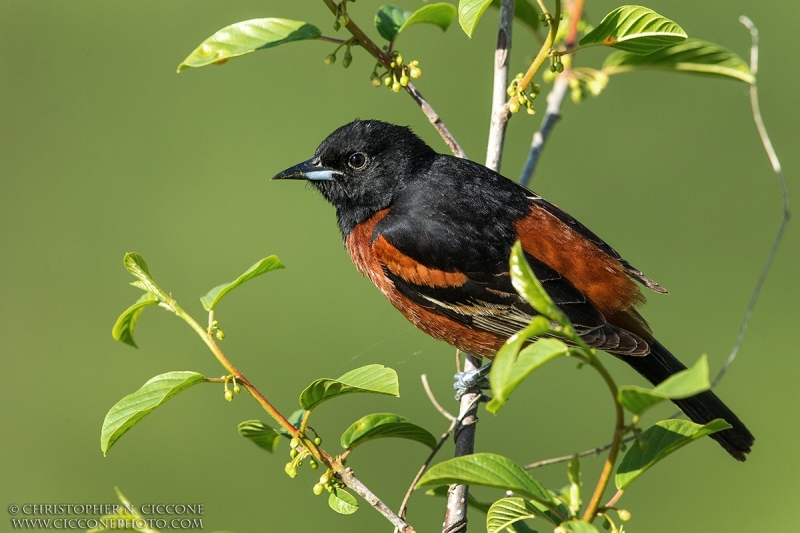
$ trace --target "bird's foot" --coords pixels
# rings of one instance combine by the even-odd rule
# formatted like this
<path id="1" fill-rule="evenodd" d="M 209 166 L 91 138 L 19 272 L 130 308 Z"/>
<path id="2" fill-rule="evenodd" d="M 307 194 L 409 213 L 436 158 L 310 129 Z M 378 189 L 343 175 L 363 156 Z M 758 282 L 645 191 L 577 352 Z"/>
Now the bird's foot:
<path id="1" fill-rule="evenodd" d="M 456 391 L 455 399 L 458 400 L 471 389 L 478 388 L 482 390 L 489 389 L 489 381 L 488 377 L 492 363 L 490 362 L 485 365 L 477 369 L 473 370 L 456 373 L 454 377 L 455 379 L 454 388 Z"/>

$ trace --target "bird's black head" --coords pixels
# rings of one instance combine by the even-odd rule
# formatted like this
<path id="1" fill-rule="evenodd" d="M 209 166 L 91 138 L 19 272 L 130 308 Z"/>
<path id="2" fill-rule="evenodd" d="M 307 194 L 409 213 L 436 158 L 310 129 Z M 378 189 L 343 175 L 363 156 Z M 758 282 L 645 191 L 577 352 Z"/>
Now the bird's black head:
<path id="1" fill-rule="evenodd" d="M 358 224 L 366 220 L 378 211 L 390 206 L 408 181 L 425 172 L 437 154 L 408 128 L 374 120 L 357 120 L 337 129 L 320 144 L 312 158 L 279 173 L 273 179 L 306 179 L 330 202 L 336 207 L 340 228 L 345 236 Z"/>

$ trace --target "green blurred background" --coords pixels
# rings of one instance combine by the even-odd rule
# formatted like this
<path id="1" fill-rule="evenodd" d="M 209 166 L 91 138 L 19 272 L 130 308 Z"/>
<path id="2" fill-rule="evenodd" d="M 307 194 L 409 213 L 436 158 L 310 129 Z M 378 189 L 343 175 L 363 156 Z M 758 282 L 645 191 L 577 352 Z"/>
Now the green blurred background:
<path id="1" fill-rule="evenodd" d="M 271 456 L 236 434 L 238 421 L 266 417 L 245 394 L 227 404 L 219 386 L 198 386 L 171 401 L 126 435 L 104 459 L 98 444 L 101 422 L 109 407 L 159 372 L 190 369 L 215 377 L 223 371 L 192 331 L 176 318 L 155 308 L 146 310 L 137 330 L 138 351 L 111 340 L 110 329 L 117 315 L 139 296 L 121 262 L 124 252 L 137 251 L 147 259 L 158 282 L 202 321 L 198 297 L 271 253 L 288 265 L 231 294 L 217 311 L 227 337 L 222 346 L 238 367 L 287 413 L 297 408 L 296 396 L 308 382 L 372 362 L 392 366 L 400 374 L 402 398 L 350 396 L 320 408 L 313 422 L 334 452 L 342 429 L 367 412 L 397 411 L 438 434 L 448 425 L 425 398 L 419 376 L 426 372 L 439 398 L 452 410 L 453 349 L 414 330 L 354 268 L 342 245 L 331 206 L 298 183 L 269 182 L 270 175 L 307 157 L 332 129 L 358 116 L 409 124 L 441 152 L 447 149 L 410 98 L 368 85 L 373 61 L 357 49 L 350 70 L 322 64 L 333 46 L 322 42 L 295 43 L 213 67 L 174 74 L 178 63 L 208 35 L 232 22 L 269 15 L 306 20 L 333 34 L 332 18 L 320 1 L 80 1 L 4 0 L 0 5 L 0 44 L 4 57 L 0 78 L 0 266 L 4 283 L 0 457 L 2 513 L 12 503 L 113 503 L 115 484 L 136 503 L 204 503 L 205 531 L 283 531 L 324 527 L 326 531 L 389 530 L 390 526 L 367 506 L 350 518 L 333 514 L 310 490 L 316 476 L 306 469 L 293 481 L 283 473 L 288 447 Z M 752 121 L 745 83 L 652 72 L 616 76 L 602 95 L 576 106 L 569 101 L 531 187 L 573 214 L 672 293 L 651 296 L 645 314 L 661 340 L 687 363 L 707 352 L 715 371 L 730 351 L 750 294 L 780 220 L 780 193 Z M 800 494 L 797 456 L 800 359 L 796 356 L 798 231 L 796 222 L 788 230 L 736 363 L 718 390 L 758 438 L 748 462 L 738 465 L 709 439 L 687 448 L 637 481 L 619 504 L 633 512 L 632 532 L 756 531 L 795 506 Z M 498 417 L 483 413 L 476 446 L 528 462 L 604 444 L 610 436 L 612 413 L 600 379 L 562 361 L 548 366 L 527 382 Z M 794 147 L 799 130 L 796 36 L 797 4 L 738 1 L 649 1 L 650 7 L 680 23 L 690 35 L 720 43 L 747 57 L 750 37 L 736 18 L 747 13 L 762 31 L 760 84 L 763 114 L 794 189 L 800 156 Z M 416 26 L 397 42 L 405 57 L 421 61 L 420 87 L 474 160 L 484 160 L 497 12 L 490 11 L 470 41 L 455 24 L 446 35 L 432 27 Z M 395 508 L 427 451 L 416 443 L 382 441 L 359 449 L 350 463 L 364 482 Z M 510 125 L 503 172 L 516 178 L 540 118 L 520 115 Z M 421 531 L 435 531 L 443 516 L 443 502 L 420 494 L 413 499 L 408 519 Z M 515 27 L 513 69 L 519 72 L 538 46 L 526 28 Z M 380 2 L 360 0 L 349 13 L 375 37 L 371 19 Z M 535 472 L 548 486 L 560 487 L 565 481 L 563 464 Z M 626 366 L 606 357 L 619 382 L 643 383 Z M 588 14 L 596 22 L 617 2 L 587 1 Z M 600 65 L 606 51 L 580 53 L 580 65 Z M 594 476 L 602 460 L 588 457 L 583 468 Z M 483 531 L 483 516 L 473 514 L 470 531 Z M 405 9 L 420 7 L 418 0 L 398 0 Z M 665 405 L 647 421 L 673 412 Z M 475 491 L 488 500 L 498 492 Z M 6 513 L 0 531 L 11 527 Z"/>

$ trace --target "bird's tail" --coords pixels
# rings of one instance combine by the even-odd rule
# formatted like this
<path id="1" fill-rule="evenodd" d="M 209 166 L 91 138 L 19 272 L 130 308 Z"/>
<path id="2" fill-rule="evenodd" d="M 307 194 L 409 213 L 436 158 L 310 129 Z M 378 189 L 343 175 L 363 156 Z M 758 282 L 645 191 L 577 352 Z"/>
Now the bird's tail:
<path id="1" fill-rule="evenodd" d="M 711 391 L 706 391 L 691 397 L 673 401 L 694 423 L 705 424 L 717 418 L 722 418 L 730 424 L 732 428 L 715 433 L 711 435 L 728 453 L 738 460 L 744 461 L 754 442 L 754 437 L 734 413 Z M 677 359 L 660 343 L 654 340 L 651 344 L 651 353 L 643 357 L 626 357 L 625 361 L 650 382 L 656 385 L 676 373 L 687 368 Z"/>

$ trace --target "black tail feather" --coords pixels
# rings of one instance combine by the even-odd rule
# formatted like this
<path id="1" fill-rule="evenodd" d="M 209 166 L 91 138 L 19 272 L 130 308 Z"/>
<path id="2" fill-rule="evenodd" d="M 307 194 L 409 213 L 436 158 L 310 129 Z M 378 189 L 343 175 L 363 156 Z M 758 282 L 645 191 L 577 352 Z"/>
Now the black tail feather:
<path id="1" fill-rule="evenodd" d="M 716 418 L 722 418 L 733 427 L 711 435 L 728 453 L 738 460 L 744 461 L 754 442 L 754 437 L 734 413 L 710 390 L 691 397 L 673 402 L 695 423 L 705 424 Z M 687 368 L 677 359 L 660 343 L 654 340 L 651 344 L 651 353 L 643 357 L 624 357 L 625 361 L 650 382 L 656 385 L 676 373 Z"/>

